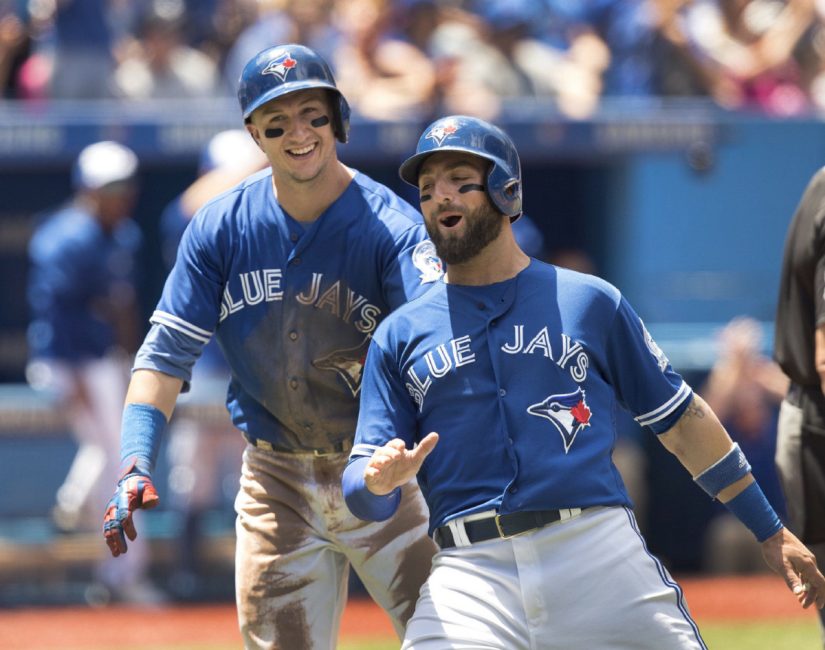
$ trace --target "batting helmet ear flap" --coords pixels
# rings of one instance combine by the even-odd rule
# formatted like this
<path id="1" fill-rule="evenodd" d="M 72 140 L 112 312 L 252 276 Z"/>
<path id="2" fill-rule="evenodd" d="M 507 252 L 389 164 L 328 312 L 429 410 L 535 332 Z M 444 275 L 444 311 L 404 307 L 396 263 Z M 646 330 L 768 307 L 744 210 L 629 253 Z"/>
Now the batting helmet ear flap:
<path id="1" fill-rule="evenodd" d="M 503 186 L 502 193 L 511 200 L 509 201 L 517 201 L 519 206 L 519 210 L 518 214 L 512 215 L 508 215 L 511 223 L 517 220 L 522 215 L 521 206 L 521 184 L 520 180 L 514 179 Z"/>

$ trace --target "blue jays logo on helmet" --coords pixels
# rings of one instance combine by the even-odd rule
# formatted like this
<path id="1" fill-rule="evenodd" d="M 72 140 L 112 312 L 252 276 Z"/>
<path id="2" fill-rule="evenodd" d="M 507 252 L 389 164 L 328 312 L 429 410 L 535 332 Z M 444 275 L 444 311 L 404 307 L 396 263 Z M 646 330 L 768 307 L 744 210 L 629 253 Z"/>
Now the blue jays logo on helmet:
<path id="1" fill-rule="evenodd" d="M 586 403 L 584 391 L 579 387 L 574 393 L 551 395 L 540 402 L 532 405 L 526 409 L 529 414 L 549 420 L 555 426 L 562 438 L 566 454 L 572 445 L 579 431 L 589 426 L 592 414 L 590 409 Z"/>
<path id="2" fill-rule="evenodd" d="M 483 158 L 491 163 L 486 180 L 485 189 L 493 205 L 513 222 L 522 214 L 521 167 L 515 144 L 505 132 L 496 126 L 478 118 L 460 115 L 443 117 L 431 124 L 419 139 L 415 154 L 402 163 L 399 172 L 403 180 L 417 187 L 420 168 L 426 158 L 435 153 L 446 151 L 462 152 Z"/>
<path id="3" fill-rule="evenodd" d="M 446 138 L 457 131 L 459 127 L 452 120 L 447 122 L 438 124 L 429 130 L 424 137 L 429 139 L 433 139 L 440 147 L 445 139 Z"/>
<path id="4" fill-rule="evenodd" d="M 265 49 L 249 60 L 241 74 L 237 93 L 244 120 L 248 121 L 254 111 L 268 102 L 291 93 L 316 88 L 327 90 L 331 94 L 332 124 L 333 131 L 340 142 L 347 142 L 350 116 L 350 108 L 346 100 L 337 88 L 335 80 L 329 65 L 313 49 L 297 44 L 286 44 Z"/>
<path id="5" fill-rule="evenodd" d="M 297 65 L 297 61 L 290 56 L 289 52 L 285 51 L 283 54 L 272 60 L 262 72 L 261 74 L 270 74 L 274 75 L 283 81 L 285 80 L 289 72 Z"/>

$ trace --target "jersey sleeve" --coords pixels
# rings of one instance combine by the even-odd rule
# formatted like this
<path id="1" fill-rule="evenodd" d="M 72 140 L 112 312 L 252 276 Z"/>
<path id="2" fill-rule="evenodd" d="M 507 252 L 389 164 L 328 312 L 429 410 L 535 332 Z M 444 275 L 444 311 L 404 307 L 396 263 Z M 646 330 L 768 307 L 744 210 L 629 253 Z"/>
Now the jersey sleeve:
<path id="1" fill-rule="evenodd" d="M 397 509 L 400 502 L 400 489 L 396 489 L 388 495 L 380 496 L 372 494 L 367 488 L 363 478 L 364 467 L 375 450 L 395 438 L 403 439 L 408 448 L 412 448 L 415 429 L 415 413 L 408 395 L 394 370 L 392 358 L 373 340 L 368 351 L 362 381 L 360 409 L 354 444 L 347 467 L 342 478 L 342 487 L 346 503 L 353 514 L 362 519 L 372 521 L 382 521 L 389 518 Z"/>
<path id="2" fill-rule="evenodd" d="M 374 339 L 369 347 L 363 372 L 359 415 L 351 457 L 364 456 L 371 456 L 374 450 L 395 438 L 401 438 L 409 448 L 413 447 L 416 428 L 416 414 L 414 405 L 400 377 L 394 360 Z"/>
<path id="3" fill-rule="evenodd" d="M 203 225 L 212 219 L 196 217 L 191 226 L 185 231 L 179 247 L 175 264 L 166 281 L 161 298 L 150 320 L 153 324 L 162 325 L 179 332 L 203 345 L 209 341 L 221 317 L 221 303 L 224 281 L 222 250 L 226 250 L 226 243 L 222 241 L 220 228 Z"/>
<path id="4" fill-rule="evenodd" d="M 631 413 L 638 424 L 648 427 L 657 434 L 663 433 L 673 426 L 691 402 L 693 392 L 685 381 L 671 366 L 665 354 L 653 339 L 642 321 L 625 299 L 621 298 L 612 324 L 609 330 L 606 349 L 609 379 L 621 404 Z"/>
<path id="5" fill-rule="evenodd" d="M 177 330 L 162 325 L 154 324 L 151 328 L 136 355 L 133 370 L 145 369 L 158 371 L 178 378 L 184 381 L 182 392 L 187 392 L 191 381 L 192 369 L 203 350 L 203 344 Z"/>
<path id="6" fill-rule="evenodd" d="M 435 247 L 428 237 L 425 228 L 422 224 L 416 224 L 403 233 L 395 243 L 393 254 L 384 270 L 383 283 L 385 298 L 392 310 L 424 293 L 443 275 L 442 264 L 435 251 Z"/>

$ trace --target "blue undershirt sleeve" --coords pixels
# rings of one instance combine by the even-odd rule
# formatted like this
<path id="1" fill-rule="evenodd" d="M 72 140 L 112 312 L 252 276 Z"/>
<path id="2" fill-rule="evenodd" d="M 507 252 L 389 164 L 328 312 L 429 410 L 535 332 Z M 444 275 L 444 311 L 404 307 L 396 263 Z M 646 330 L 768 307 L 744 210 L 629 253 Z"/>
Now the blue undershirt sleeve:
<path id="1" fill-rule="evenodd" d="M 183 380 L 184 384 L 182 392 L 187 392 L 191 381 L 192 369 L 195 363 L 200 356 L 204 347 L 203 343 L 180 332 L 161 324 L 153 324 L 136 356 L 133 369 L 145 369 L 158 371 Z"/>
<path id="2" fill-rule="evenodd" d="M 387 495 L 376 495 L 369 491 L 363 477 L 365 467 L 371 458 L 364 456 L 352 457 L 343 474 L 342 481 L 343 491 L 346 503 L 352 513 L 360 519 L 368 521 L 383 521 L 388 519 L 397 511 L 401 498 L 401 489 L 397 488 Z"/>

